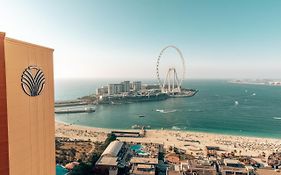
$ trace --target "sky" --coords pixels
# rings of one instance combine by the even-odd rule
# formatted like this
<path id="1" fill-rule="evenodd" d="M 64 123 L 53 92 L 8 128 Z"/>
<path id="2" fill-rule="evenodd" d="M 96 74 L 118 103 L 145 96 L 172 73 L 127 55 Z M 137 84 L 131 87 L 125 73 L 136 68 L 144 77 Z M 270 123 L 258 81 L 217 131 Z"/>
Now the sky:
<path id="1" fill-rule="evenodd" d="M 156 78 L 156 64 L 159 53 L 166 45 L 174 45 L 180 49 L 185 59 L 186 79 L 257 78 L 281 78 L 281 1 L 277 0 L 155 0 L 53 0 L 44 1 L 38 0 L 5 0 L 0 0 L 0 31 L 6 32 L 6 36 L 49 47 L 54 48 L 54 66 L 55 78 L 126 78 L 130 79 L 141 78 Z M 180 67 L 182 62 L 175 50 L 169 49 L 160 60 L 161 75 L 163 78 L 169 67 Z"/>

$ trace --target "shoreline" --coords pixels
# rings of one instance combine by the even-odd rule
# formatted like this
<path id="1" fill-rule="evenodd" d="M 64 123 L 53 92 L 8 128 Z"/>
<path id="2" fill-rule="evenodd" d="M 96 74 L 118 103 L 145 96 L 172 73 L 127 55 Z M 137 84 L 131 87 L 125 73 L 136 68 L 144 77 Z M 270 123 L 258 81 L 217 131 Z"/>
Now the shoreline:
<path id="1" fill-rule="evenodd" d="M 276 151 L 281 151 L 281 139 L 271 138 L 267 138 L 244 136 L 239 136 L 220 134 L 190 131 L 176 130 L 159 130 L 151 129 L 146 131 L 146 136 L 137 138 L 129 138 L 123 137 L 118 139 L 122 141 L 130 142 L 151 143 L 149 142 L 164 144 L 164 147 L 167 148 L 171 146 L 175 146 L 181 149 L 183 149 L 192 154 L 196 153 L 200 154 L 204 152 L 206 146 L 218 146 L 226 152 L 238 152 L 242 155 L 249 155 L 257 157 L 263 152 L 268 155 Z M 119 130 L 119 129 L 110 129 L 106 128 L 90 127 L 70 124 L 62 122 L 56 120 L 56 137 L 65 137 L 74 139 L 78 139 L 96 141 L 104 141 L 109 133 L 113 130 Z M 120 129 L 122 131 L 141 131 L 134 129 Z"/>
<path id="2" fill-rule="evenodd" d="M 254 138 L 267 139 L 272 139 L 281 140 L 281 136 L 279 137 L 271 137 L 267 136 L 251 135 L 247 134 L 244 132 L 246 134 L 242 134 L 240 135 L 235 133 L 225 132 L 224 133 L 213 131 L 199 131 L 194 130 L 176 129 L 165 128 L 161 129 L 162 128 L 157 129 L 157 128 L 155 129 L 145 129 L 148 131 L 156 131 L 160 130 L 163 131 L 188 132 L 194 133 L 209 134 L 220 135 L 227 136 L 244 137 Z M 121 128 L 106 128 L 91 126 L 87 126 L 78 124 L 74 124 L 61 121 L 55 120 L 56 123 L 60 123 L 68 125 L 71 125 L 83 128 L 92 128 L 104 130 L 109 131 L 115 130 L 126 131 L 138 131 L 141 129 L 137 129 L 125 128 L 127 129 Z M 243 133 L 243 130 L 242 132 L 239 133 Z"/>

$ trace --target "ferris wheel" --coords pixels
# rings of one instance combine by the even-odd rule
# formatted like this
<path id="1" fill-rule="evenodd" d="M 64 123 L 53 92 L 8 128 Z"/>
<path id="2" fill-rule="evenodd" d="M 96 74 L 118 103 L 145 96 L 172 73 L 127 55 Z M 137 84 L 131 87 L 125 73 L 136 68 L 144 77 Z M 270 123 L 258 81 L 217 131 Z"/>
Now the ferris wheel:
<path id="1" fill-rule="evenodd" d="M 185 66 L 185 61 L 182 52 L 176 46 L 170 45 L 162 49 L 157 59 L 156 71 L 158 82 L 162 92 L 169 93 L 181 92 L 181 84 L 185 77 L 185 71 L 186 73 Z M 180 72 L 180 77 L 178 77 L 178 72 L 177 74 L 176 68 L 172 67 L 169 68 L 166 74 L 166 76 L 164 80 L 164 82 L 162 82 L 159 70 L 160 65 L 160 61 L 163 55 L 167 49 L 175 49 L 178 54 L 180 58 L 180 63 L 182 68 L 182 72 Z"/>

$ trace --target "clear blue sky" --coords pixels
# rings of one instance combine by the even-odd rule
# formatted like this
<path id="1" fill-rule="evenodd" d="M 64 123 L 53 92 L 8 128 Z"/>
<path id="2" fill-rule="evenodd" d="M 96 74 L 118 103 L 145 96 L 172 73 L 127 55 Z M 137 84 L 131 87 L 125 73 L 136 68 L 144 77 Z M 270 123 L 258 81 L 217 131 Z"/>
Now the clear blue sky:
<path id="1" fill-rule="evenodd" d="M 187 78 L 281 78 L 281 1 L 276 0 L 164 0 L 76 0 L 20 1 L 8 0 L 0 3 L 0 31 L 6 32 L 8 37 L 15 38 L 54 48 L 55 70 L 56 78 L 146 78 L 154 78 L 156 59 L 161 49 L 167 45 L 173 44 L 181 49 L 186 59 L 187 73 Z M 168 54 L 163 60 L 162 67 L 168 67 L 168 59 L 175 64 L 181 64 L 176 54 Z M 163 65 L 165 59 L 167 64 Z"/>

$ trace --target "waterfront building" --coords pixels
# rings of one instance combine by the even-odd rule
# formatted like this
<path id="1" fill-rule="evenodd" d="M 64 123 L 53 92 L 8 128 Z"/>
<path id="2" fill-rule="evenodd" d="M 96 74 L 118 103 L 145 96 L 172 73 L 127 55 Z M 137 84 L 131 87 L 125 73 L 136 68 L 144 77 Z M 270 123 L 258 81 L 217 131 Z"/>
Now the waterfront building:
<path id="1" fill-rule="evenodd" d="M 134 81 L 132 85 L 133 87 L 133 91 L 140 91 L 142 86 L 141 85 L 141 81 Z"/>
<path id="2" fill-rule="evenodd" d="M 0 140 L 0 145 L 1 149 L 0 156 L 1 161 L 0 166 L 0 175 L 55 175 L 55 139 L 54 94 L 53 63 L 53 49 L 48 48 L 5 37 L 5 33 L 0 33 L 0 131 L 1 135 Z"/>
<path id="3" fill-rule="evenodd" d="M 96 91 L 96 95 L 102 95 L 102 88 L 97 88 Z"/>
<path id="4" fill-rule="evenodd" d="M 118 169 L 118 168 L 123 165 L 121 164 L 126 162 L 127 150 L 126 146 L 123 142 L 116 140 L 112 142 L 108 145 L 108 146 L 104 151 L 98 161 L 96 162 L 95 167 L 96 171 L 101 175 L 105 175 L 109 174 L 113 175 L 117 175 Z"/>
<path id="5" fill-rule="evenodd" d="M 157 84 L 144 84 L 143 86 L 142 84 L 142 89 L 151 90 L 156 89 L 160 89 L 160 86 Z"/>
<path id="6" fill-rule="evenodd" d="M 143 157 L 137 157 L 135 156 L 131 158 L 130 163 L 132 166 L 130 172 L 131 175 L 144 175 L 142 174 L 149 175 L 155 175 L 156 166 L 158 163 L 158 157 L 151 157 L 147 156 Z"/>
<path id="7" fill-rule="evenodd" d="M 122 86 L 123 90 L 122 88 L 123 92 L 129 92 L 130 90 L 130 81 L 125 81 L 121 82 L 121 83 L 123 87 Z"/>
<path id="8" fill-rule="evenodd" d="M 139 165 L 134 165 L 132 166 L 130 175 L 155 175 L 155 166 L 153 165 L 141 164 L 137 164 Z"/>
<path id="9" fill-rule="evenodd" d="M 224 159 L 223 163 L 225 164 L 220 167 L 221 173 L 223 175 L 233 174 L 234 175 L 250 175 L 252 170 L 251 168 L 251 170 L 248 168 L 242 163 L 238 160 L 232 159 Z"/>
<path id="10" fill-rule="evenodd" d="M 103 86 L 101 87 L 96 89 L 96 95 L 101 95 L 108 94 L 108 86 Z"/>
<path id="11" fill-rule="evenodd" d="M 108 95 L 113 95 L 118 94 L 122 92 L 123 92 L 122 84 L 109 84 L 108 87 Z"/>
<path id="12" fill-rule="evenodd" d="M 210 175 L 216 175 L 217 173 L 216 169 L 212 164 L 210 161 L 206 160 L 199 160 L 195 159 L 193 160 L 189 160 L 185 163 L 181 163 L 180 168 L 181 171 L 185 174 L 191 175 L 195 174 Z"/>
<path id="13" fill-rule="evenodd" d="M 206 155 L 209 156 L 207 157 L 214 156 L 216 157 L 217 155 L 217 151 L 220 151 L 220 148 L 216 146 L 207 146 L 205 147 L 206 151 Z"/>

